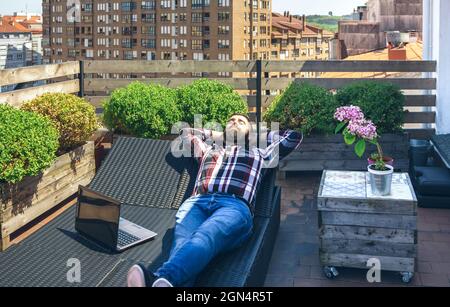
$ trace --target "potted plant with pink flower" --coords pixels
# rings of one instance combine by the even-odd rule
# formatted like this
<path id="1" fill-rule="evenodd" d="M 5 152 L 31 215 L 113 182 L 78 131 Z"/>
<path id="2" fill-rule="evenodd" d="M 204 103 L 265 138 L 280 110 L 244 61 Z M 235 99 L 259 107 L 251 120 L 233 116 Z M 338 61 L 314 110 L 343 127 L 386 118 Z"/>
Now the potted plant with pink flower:
<path id="1" fill-rule="evenodd" d="M 370 179 L 372 191 L 373 194 L 382 196 L 390 194 L 393 170 L 393 166 L 386 163 L 384 157 L 377 132 L 377 128 L 372 121 L 365 118 L 364 114 L 359 107 L 351 105 L 337 108 L 334 117 L 339 123 L 335 130 L 335 134 L 340 132 L 344 135 L 344 140 L 347 145 L 354 145 L 355 152 L 358 157 L 362 157 L 366 149 L 367 142 L 376 146 L 377 150 L 376 156 L 372 155 L 374 159 L 373 163 L 369 164 L 367 168 L 370 175 Z"/>

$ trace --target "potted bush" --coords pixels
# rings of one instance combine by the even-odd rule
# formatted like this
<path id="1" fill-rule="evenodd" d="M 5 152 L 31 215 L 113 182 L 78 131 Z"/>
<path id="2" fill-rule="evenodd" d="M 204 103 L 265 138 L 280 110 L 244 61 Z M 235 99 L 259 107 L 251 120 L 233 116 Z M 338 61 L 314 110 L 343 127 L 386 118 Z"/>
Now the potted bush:
<path id="1" fill-rule="evenodd" d="M 391 188 L 393 170 L 393 166 L 385 163 L 381 146 L 378 140 L 377 128 L 371 120 L 367 120 L 359 107 L 355 106 L 345 106 L 337 109 L 334 118 L 339 121 L 339 123 L 334 131 L 337 133 L 342 131 L 345 143 L 349 145 L 355 144 L 354 149 L 358 157 L 362 157 L 366 149 L 366 142 L 369 142 L 375 145 L 377 149 L 377 155 L 375 161 L 367 167 L 369 174 L 372 192 L 373 194 L 382 196 L 390 194 Z"/>
<path id="2" fill-rule="evenodd" d="M 0 104 L 0 214 L 0 252 L 9 246 L 9 234 L 13 231 L 15 227 L 9 228 L 5 224 L 15 216 L 16 212 L 24 209 L 30 204 L 31 200 L 26 190 L 19 189 L 18 183 L 38 175 L 44 170 L 53 164 L 56 157 L 56 152 L 58 148 L 58 132 L 51 121 L 37 114 L 19 110 L 7 105 Z M 20 197 L 28 200 L 22 203 L 10 197 L 12 193 Z"/>
<path id="3" fill-rule="evenodd" d="M 396 158 L 395 163 L 396 169 L 409 170 L 408 148 L 409 144 L 408 136 L 401 129 L 403 122 L 403 95 L 397 87 L 387 84 L 381 84 L 375 82 L 360 82 L 345 87 L 337 91 L 336 96 L 324 88 L 303 83 L 292 83 L 284 92 L 277 96 L 264 115 L 266 121 L 279 121 L 281 129 L 301 129 L 304 134 L 303 142 L 299 148 L 279 163 L 279 171 L 320 171 L 325 169 L 346 170 L 367 170 L 367 161 L 357 158 L 351 148 L 342 143 L 341 137 L 333 133 L 336 123 L 333 116 L 337 107 L 353 104 L 360 105 L 363 112 L 367 111 L 366 116 L 372 119 L 375 125 L 379 124 L 382 129 L 377 131 L 381 136 L 380 143 L 385 151 Z M 377 153 L 375 144 L 368 143 L 367 151 L 364 155 L 364 159 L 370 158 L 369 153 Z"/>
<path id="4" fill-rule="evenodd" d="M 181 113 L 177 104 L 177 99 L 176 90 L 165 87 L 155 84 L 145 84 L 141 82 L 134 82 L 123 88 L 117 89 L 113 91 L 110 98 L 104 104 L 104 112 L 103 119 L 106 126 L 116 134 L 132 135 L 138 137 L 158 139 L 170 133 L 170 130 L 173 124 L 181 120 Z"/>
<path id="5" fill-rule="evenodd" d="M 50 119 L 54 124 L 58 130 L 60 135 L 59 140 L 59 150 L 60 154 L 70 151 L 86 143 L 86 142 L 99 127 L 94 107 L 83 99 L 71 94 L 56 93 L 45 94 L 23 104 L 21 108 L 24 110 L 40 114 Z"/>
<path id="6" fill-rule="evenodd" d="M 77 192 L 79 184 L 85 185 L 89 183 L 95 174 L 94 143 L 87 141 L 97 128 L 97 121 L 94 108 L 85 101 L 73 95 L 65 94 L 46 94 L 24 104 L 21 110 L 2 105 L 0 125 L 0 146 L 1 166 L 0 185 L 1 195 L 0 204 L 1 212 L 0 217 L 1 227 L 2 249 L 8 248 L 10 234 L 55 206 Z"/>
<path id="7" fill-rule="evenodd" d="M 199 79 L 188 85 L 178 88 L 178 104 L 182 113 L 182 121 L 186 122 L 192 127 L 194 123 L 194 115 L 202 114 L 204 123 L 213 122 L 219 123 L 223 128 L 226 124 L 226 122 L 233 113 L 241 113 L 246 114 L 248 110 L 246 101 L 230 86 L 214 80 L 203 79 Z"/>
<path id="8" fill-rule="evenodd" d="M 287 89 L 280 95 L 276 97 L 274 101 L 269 107 L 264 115 L 264 119 L 268 122 L 279 122 L 281 129 L 296 129 L 300 130 L 306 135 L 325 135 L 333 133 L 335 124 L 332 117 L 338 104 L 332 94 L 324 88 L 306 83 L 291 83 Z"/>
<path id="9" fill-rule="evenodd" d="M 273 102 L 266 111 L 264 115 L 264 120 L 269 124 L 272 122 L 278 122 L 281 130 L 288 129 L 302 130 L 304 136 L 303 141 L 299 148 L 279 163 L 280 176 L 283 177 L 285 171 L 322 170 L 326 168 L 339 169 L 337 163 L 342 164 L 344 160 L 336 153 L 341 153 L 343 149 L 337 136 L 333 135 L 335 124 L 333 119 L 333 115 L 338 105 L 332 93 L 324 88 L 306 83 L 291 83 L 281 94 L 277 96 Z"/>

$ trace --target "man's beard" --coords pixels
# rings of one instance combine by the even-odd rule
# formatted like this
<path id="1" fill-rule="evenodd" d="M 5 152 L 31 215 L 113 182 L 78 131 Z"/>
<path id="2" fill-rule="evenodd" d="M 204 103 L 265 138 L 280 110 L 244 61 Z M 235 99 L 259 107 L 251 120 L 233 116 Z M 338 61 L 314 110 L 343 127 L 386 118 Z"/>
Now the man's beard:
<path id="1" fill-rule="evenodd" d="M 239 145 L 248 148 L 249 146 L 249 133 L 244 134 L 236 131 L 232 131 L 226 130 L 224 133 L 224 146 L 229 145 Z"/>

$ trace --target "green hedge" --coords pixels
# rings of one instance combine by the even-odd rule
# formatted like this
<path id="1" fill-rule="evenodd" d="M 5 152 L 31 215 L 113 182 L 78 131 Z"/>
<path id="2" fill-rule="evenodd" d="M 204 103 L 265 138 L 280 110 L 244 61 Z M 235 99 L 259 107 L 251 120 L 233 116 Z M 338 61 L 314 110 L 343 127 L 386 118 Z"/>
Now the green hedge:
<path id="1" fill-rule="evenodd" d="M 24 177 L 37 175 L 42 171 L 51 165 L 57 155 L 55 155 L 59 145 L 58 140 L 59 136 L 58 131 L 50 120 L 40 115 L 14 108 L 0 103 L 0 182 L 4 182 L 15 183 L 21 181 Z"/>
<path id="2" fill-rule="evenodd" d="M 81 145 L 91 137 L 98 127 L 98 124 L 95 109 L 92 105 L 83 99 L 70 94 L 58 93 L 45 94 L 34 99 L 26 103 L 22 106 L 23 110 L 34 112 L 46 116 L 54 122 L 60 134 L 60 149 L 64 150 L 69 150 Z"/>
<path id="3" fill-rule="evenodd" d="M 336 98 L 340 106 L 349 105 L 359 106 L 365 114 L 366 118 L 372 120 L 377 127 L 379 134 L 401 132 L 404 121 L 404 96 L 401 91 L 397 86 L 387 83 L 382 83 L 374 81 L 364 81 L 351 84 L 337 91 Z"/>
<path id="4" fill-rule="evenodd" d="M 168 134 L 173 124 L 181 120 L 181 115 L 177 103 L 177 98 L 176 91 L 159 85 L 151 84 L 146 84 L 139 82 L 134 82 L 124 88 L 116 89 L 112 94 L 110 98 L 104 105 L 104 123 L 109 129 L 113 129 L 119 133 L 130 134 L 138 137 L 151 138 L 158 138 L 165 134 Z"/>
<path id="5" fill-rule="evenodd" d="M 280 122 L 280 129 L 291 129 L 300 130 L 307 134 L 331 134 L 334 132 L 335 124 L 333 117 L 335 111 L 338 105 L 332 94 L 324 88 L 306 83 L 291 83 L 287 89 L 281 94 L 276 97 L 274 101 L 269 107 L 264 115 L 264 120 L 268 122 Z"/>
<path id="6" fill-rule="evenodd" d="M 178 103 L 182 112 L 182 117 L 183 121 L 188 123 L 192 126 L 194 122 L 194 115 L 199 114 L 203 115 L 203 123 L 215 121 L 225 126 L 228 119 L 234 113 L 248 113 L 247 103 L 232 87 L 217 81 L 205 79 L 199 79 L 191 84 L 178 89 Z"/>

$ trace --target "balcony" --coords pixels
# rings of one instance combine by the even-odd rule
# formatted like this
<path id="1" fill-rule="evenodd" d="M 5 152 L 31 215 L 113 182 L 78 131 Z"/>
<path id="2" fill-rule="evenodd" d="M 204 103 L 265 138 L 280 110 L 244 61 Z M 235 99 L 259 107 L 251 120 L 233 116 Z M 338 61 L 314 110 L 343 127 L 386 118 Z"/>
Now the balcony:
<path id="1" fill-rule="evenodd" d="M 231 86 L 243 96 L 247 102 L 252 120 L 260 121 L 262 111 L 266 109 L 275 98 L 276 93 L 285 89 L 292 82 L 298 83 L 305 82 L 321 86 L 332 91 L 357 81 L 375 79 L 366 77 L 356 78 L 300 78 L 278 77 L 279 74 L 294 73 L 356 72 L 397 73 L 387 78 L 376 78 L 381 83 L 390 83 L 399 87 L 405 95 L 405 130 L 411 138 L 428 139 L 436 134 L 436 78 L 426 75 L 435 72 L 437 63 L 433 61 L 187 61 L 97 61 L 93 60 L 4 70 L 0 71 L 0 86 L 43 80 L 50 80 L 47 84 L 0 94 L 0 103 L 6 103 L 18 107 L 25 101 L 47 92 L 61 92 L 79 94 L 92 104 L 99 115 L 103 112 L 103 101 L 116 89 L 138 80 L 147 83 L 155 83 L 174 88 L 191 83 L 197 78 L 185 77 L 187 73 L 212 75 L 225 72 L 232 73 L 231 78 L 220 78 L 220 81 Z M 281 187 L 279 227 L 269 264 L 267 274 L 262 272 L 257 284 L 268 286 L 370 286 L 366 280 L 366 271 L 355 269 L 342 269 L 338 280 L 329 280 L 324 277 L 319 260 L 319 231 L 317 197 L 320 185 L 321 172 L 317 170 L 306 172 L 293 172 L 286 166 L 280 166 L 275 185 L 269 188 Z M 66 260 L 67 253 L 82 250 L 84 254 L 78 254 L 90 267 L 82 281 L 82 285 L 89 286 L 124 285 L 126 269 L 134 258 L 125 253 L 122 258 L 94 249 L 79 239 L 72 228 L 72 219 L 75 201 L 69 198 L 53 212 L 28 226 L 26 231 L 20 227 L 8 229 L 8 244 L 13 245 L 5 252 L 0 252 L 0 260 L 12 267 L 20 266 L 22 277 L 15 276 L 3 266 L 0 270 L 3 282 L 13 285 L 21 282 L 27 285 L 65 285 L 65 279 L 52 272 L 52 266 Z M 425 286 L 448 285 L 450 249 L 449 239 L 450 225 L 450 212 L 446 210 L 419 208 L 417 212 L 418 224 L 418 268 L 411 286 Z M 94 137 L 105 148 L 117 146 L 110 140 L 111 133 L 104 130 Z M 36 273 L 35 259 L 40 259 L 49 272 L 40 277 L 38 281 L 27 277 Z M 383 273 L 382 285 L 393 286 L 403 285 L 394 273 Z M 134 75 L 138 78 L 95 78 L 100 74 L 106 76 Z M 131 215 L 137 219 L 144 209 L 136 208 Z M 164 233 L 151 243 L 163 245 Z M 154 262 L 158 256 L 156 252 L 145 259 Z M 55 249 L 53 244 L 61 244 L 65 250 Z M 139 77 L 150 73 L 155 74 L 152 78 Z M 170 74 L 170 77 L 160 77 L 156 74 Z M 112 178 L 106 180 L 114 180 L 113 169 L 109 169 Z M 29 262 L 20 257 L 30 257 Z M 151 220 L 156 224 L 162 221 Z"/>

